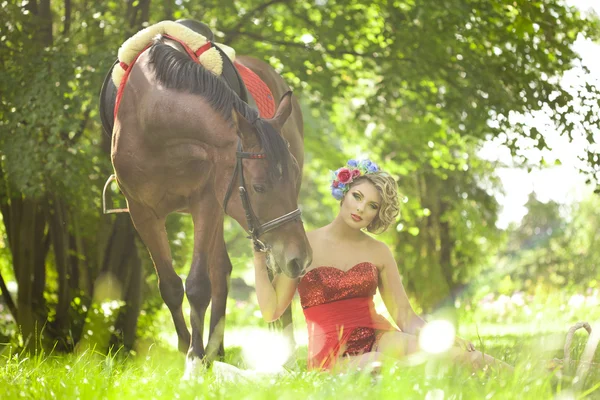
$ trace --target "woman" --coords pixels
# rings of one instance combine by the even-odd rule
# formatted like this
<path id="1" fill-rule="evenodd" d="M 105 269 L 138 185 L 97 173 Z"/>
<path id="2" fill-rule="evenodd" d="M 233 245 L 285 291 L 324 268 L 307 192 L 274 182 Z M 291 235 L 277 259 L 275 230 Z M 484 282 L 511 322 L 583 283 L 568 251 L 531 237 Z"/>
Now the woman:
<path id="1" fill-rule="evenodd" d="M 349 160 L 346 167 L 338 169 L 332 177 L 331 191 L 333 196 L 340 201 L 340 211 L 336 218 L 327 225 L 307 234 L 313 251 L 313 263 L 301 279 L 292 279 L 278 273 L 271 282 L 268 277 L 266 253 L 255 252 L 254 257 L 257 298 L 263 318 L 268 322 L 279 318 L 298 290 L 309 330 L 308 369 L 355 368 L 365 366 L 386 356 L 401 359 L 410 354 L 418 352 L 418 334 L 426 322 L 415 313 L 409 302 L 394 258 L 388 246 L 364 232 L 379 233 L 385 231 L 398 215 L 399 209 L 396 181 L 389 175 L 379 170 L 376 164 L 368 160 Z M 479 368 L 498 361 L 475 350 L 473 345 L 461 339 L 457 339 L 458 346 L 449 351 L 451 357 Z M 377 287 L 389 312 L 400 331 L 376 312 L 373 300 Z"/>

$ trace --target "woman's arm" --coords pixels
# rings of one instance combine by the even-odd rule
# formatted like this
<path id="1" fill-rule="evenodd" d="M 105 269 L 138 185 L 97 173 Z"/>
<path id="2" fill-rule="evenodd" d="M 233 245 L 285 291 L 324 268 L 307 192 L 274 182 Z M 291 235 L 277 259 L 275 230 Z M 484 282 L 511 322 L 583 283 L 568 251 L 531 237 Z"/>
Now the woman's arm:
<path id="1" fill-rule="evenodd" d="M 255 279 L 255 284 L 257 297 L 260 310 L 264 320 L 270 322 L 277 320 L 280 317 L 291 302 L 297 287 L 299 279 L 291 279 L 282 274 L 276 274 L 272 282 L 270 281 L 267 268 L 266 253 L 262 252 L 254 252 Z"/>
<path id="2" fill-rule="evenodd" d="M 402 282 L 398 269 L 397 264 L 388 246 L 380 242 L 379 254 L 383 256 L 383 266 L 380 272 L 379 285 L 379 290 L 388 311 L 397 325 L 403 332 L 416 335 L 426 323 L 422 318 L 415 313 L 410 303 Z"/>
<path id="3" fill-rule="evenodd" d="M 389 248 L 385 244 L 381 243 L 381 252 L 384 256 L 384 262 L 382 270 L 380 274 L 379 289 L 387 309 L 400 329 L 406 333 L 416 335 L 428 323 L 415 313 L 411 306 L 405 290 L 403 286 L 396 262 Z M 470 342 L 459 337 L 455 337 L 455 343 L 456 345 L 470 352 L 475 350 L 474 345 Z"/>

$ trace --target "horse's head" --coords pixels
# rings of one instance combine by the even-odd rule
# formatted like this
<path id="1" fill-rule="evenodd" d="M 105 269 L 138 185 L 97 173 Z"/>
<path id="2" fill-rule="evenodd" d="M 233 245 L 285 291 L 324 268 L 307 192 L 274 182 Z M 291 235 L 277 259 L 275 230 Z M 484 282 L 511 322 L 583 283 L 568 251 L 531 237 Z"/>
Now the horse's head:
<path id="1" fill-rule="evenodd" d="M 230 189 L 225 197 L 226 212 L 257 239 L 259 244 L 263 244 L 271 249 L 271 254 L 278 268 L 289 277 L 296 278 L 303 274 L 306 268 L 312 262 L 312 252 L 299 214 L 297 198 L 301 179 L 301 169 L 291 152 L 288 143 L 281 134 L 282 127 L 292 112 L 291 92 L 283 96 L 275 115 L 272 119 L 266 120 L 235 112 L 239 141 L 235 167 L 231 179 Z"/>

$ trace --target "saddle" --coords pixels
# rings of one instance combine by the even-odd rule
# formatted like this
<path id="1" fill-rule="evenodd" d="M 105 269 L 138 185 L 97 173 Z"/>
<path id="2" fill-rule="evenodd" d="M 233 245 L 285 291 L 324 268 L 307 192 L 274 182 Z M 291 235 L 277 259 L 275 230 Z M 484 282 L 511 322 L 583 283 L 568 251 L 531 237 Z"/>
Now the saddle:
<path id="1" fill-rule="evenodd" d="M 115 61 L 105 77 L 100 94 L 100 116 L 104 131 L 108 136 L 112 136 L 115 115 L 114 113 L 119 83 L 123 76 L 123 59 L 129 62 L 141 52 L 140 43 L 147 44 L 155 34 L 177 32 L 172 35 L 184 42 L 200 44 L 207 42 L 212 44 L 210 51 L 217 52 L 222 60 L 222 65 L 212 65 L 208 68 L 214 71 L 242 100 L 258 111 L 256 102 L 248 90 L 238 70 L 234 64 L 235 56 L 235 51 L 228 46 L 214 42 L 214 34 L 208 25 L 198 21 L 187 19 L 174 21 L 181 26 L 177 29 L 172 21 L 164 21 L 144 29 L 125 42 L 119 51 L 119 58 Z M 202 55 L 199 59 L 202 63 Z"/>

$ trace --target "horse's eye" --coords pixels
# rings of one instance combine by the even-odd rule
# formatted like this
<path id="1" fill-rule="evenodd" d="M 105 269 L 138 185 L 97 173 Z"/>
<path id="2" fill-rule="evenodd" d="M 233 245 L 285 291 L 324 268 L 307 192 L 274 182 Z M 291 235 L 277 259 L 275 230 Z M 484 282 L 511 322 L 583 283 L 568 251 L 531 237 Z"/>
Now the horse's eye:
<path id="1" fill-rule="evenodd" d="M 264 185 L 256 184 L 252 186 L 257 193 L 265 193 L 266 191 L 266 189 Z"/>

